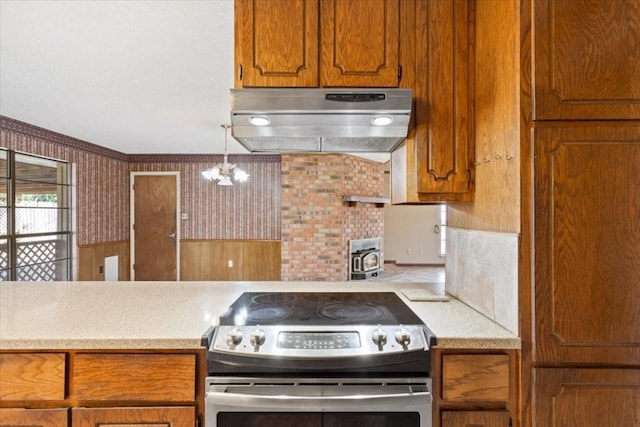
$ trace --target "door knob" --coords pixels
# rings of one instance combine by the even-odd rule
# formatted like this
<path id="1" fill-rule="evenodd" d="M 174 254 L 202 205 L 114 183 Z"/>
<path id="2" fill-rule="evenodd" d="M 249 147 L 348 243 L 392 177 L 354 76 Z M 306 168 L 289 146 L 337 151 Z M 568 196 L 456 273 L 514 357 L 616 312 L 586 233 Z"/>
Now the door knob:
<path id="1" fill-rule="evenodd" d="M 176 238 L 176 234 L 177 233 L 173 232 L 172 233 L 167 235 L 167 237 L 174 239 Z"/>

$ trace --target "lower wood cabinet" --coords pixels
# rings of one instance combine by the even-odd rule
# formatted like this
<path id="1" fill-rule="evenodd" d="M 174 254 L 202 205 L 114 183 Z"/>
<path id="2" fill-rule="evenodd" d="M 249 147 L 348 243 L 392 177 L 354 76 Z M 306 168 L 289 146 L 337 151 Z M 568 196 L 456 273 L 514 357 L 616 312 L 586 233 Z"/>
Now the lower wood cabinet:
<path id="1" fill-rule="evenodd" d="M 0 353 L 0 401 L 7 401 L 34 400 L 39 401 L 64 400 L 65 384 L 65 365 L 66 357 L 64 353 L 48 353 L 30 352 L 28 353 Z"/>
<path id="2" fill-rule="evenodd" d="M 517 372 L 519 364 L 519 350 L 509 350 L 434 349 L 433 356 L 432 376 L 436 379 L 433 384 L 434 406 L 434 427 L 519 427 Z"/>
<path id="3" fill-rule="evenodd" d="M 536 368 L 534 371 L 533 426 L 580 426 L 589 427 L 593 426 L 640 427 L 640 369 L 593 369 L 571 368 Z"/>
<path id="4" fill-rule="evenodd" d="M 181 427 L 191 427 L 195 426 L 195 409 L 191 407 L 125 407 L 121 408 L 76 408 L 72 409 L 71 417 L 72 421 L 71 427 L 97 427 L 107 425 L 122 427 L 158 427 L 162 426 Z"/>
<path id="5" fill-rule="evenodd" d="M 70 350 L 63 352 L 0 352 L 0 427 L 96 427 L 101 426 L 122 427 L 194 427 L 202 417 L 204 400 L 203 391 L 204 378 L 200 377 L 206 369 L 201 366 L 206 363 L 206 349 L 198 350 L 130 350 L 126 351 L 92 350 Z"/>
<path id="6" fill-rule="evenodd" d="M 509 398 L 509 356 L 505 354 L 443 354 L 442 370 L 443 386 L 442 395 L 444 400 L 450 402 L 467 402 L 472 401 L 491 402 L 507 402 Z"/>
<path id="7" fill-rule="evenodd" d="M 145 401 L 182 402 L 195 400 L 196 358 L 195 354 L 152 354 L 106 353 L 76 353 L 72 359 L 73 363 L 70 381 L 71 396 L 74 400 L 85 401 L 105 400 L 112 401 Z"/>
<path id="8" fill-rule="evenodd" d="M 66 427 L 68 424 L 68 409 L 33 409 L 11 408 L 0 409 L 0 427 Z"/>
<path id="9" fill-rule="evenodd" d="M 511 419 L 509 412 L 505 411 L 461 411 L 457 412 L 451 411 L 444 411 L 442 414 L 442 427 L 510 427 Z"/>

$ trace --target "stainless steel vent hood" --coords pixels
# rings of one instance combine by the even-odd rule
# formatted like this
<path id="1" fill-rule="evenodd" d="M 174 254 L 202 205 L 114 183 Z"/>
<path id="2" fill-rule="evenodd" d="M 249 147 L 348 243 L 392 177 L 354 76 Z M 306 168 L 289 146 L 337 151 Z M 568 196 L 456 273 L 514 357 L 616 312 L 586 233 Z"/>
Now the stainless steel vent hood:
<path id="1" fill-rule="evenodd" d="M 391 152 L 407 135 L 412 103 L 412 89 L 327 89 L 292 89 L 272 88 L 246 89 L 231 89 L 231 112 L 232 136 L 251 152 Z"/>

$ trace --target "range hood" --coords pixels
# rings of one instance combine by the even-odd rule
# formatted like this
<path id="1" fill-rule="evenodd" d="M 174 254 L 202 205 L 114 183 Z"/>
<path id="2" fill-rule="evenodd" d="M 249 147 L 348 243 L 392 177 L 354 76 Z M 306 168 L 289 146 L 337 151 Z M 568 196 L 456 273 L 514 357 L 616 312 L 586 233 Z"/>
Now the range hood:
<path id="1" fill-rule="evenodd" d="M 251 152 L 360 152 L 377 153 L 390 152 L 402 142 L 407 135 L 412 103 L 412 89 L 381 88 L 369 89 L 320 89 L 246 88 L 242 89 L 231 89 L 231 112 L 232 136 Z"/>

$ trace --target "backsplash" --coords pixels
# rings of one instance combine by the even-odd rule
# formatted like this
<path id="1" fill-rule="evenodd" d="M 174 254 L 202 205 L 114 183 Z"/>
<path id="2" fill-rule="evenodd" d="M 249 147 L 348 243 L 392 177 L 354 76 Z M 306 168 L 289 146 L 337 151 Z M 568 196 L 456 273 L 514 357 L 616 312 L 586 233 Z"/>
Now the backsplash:
<path id="1" fill-rule="evenodd" d="M 456 297 L 513 333 L 518 335 L 518 235 L 514 233 L 502 233 L 452 228 L 447 228 L 447 252 L 445 268 L 446 272 L 446 292 Z"/>

